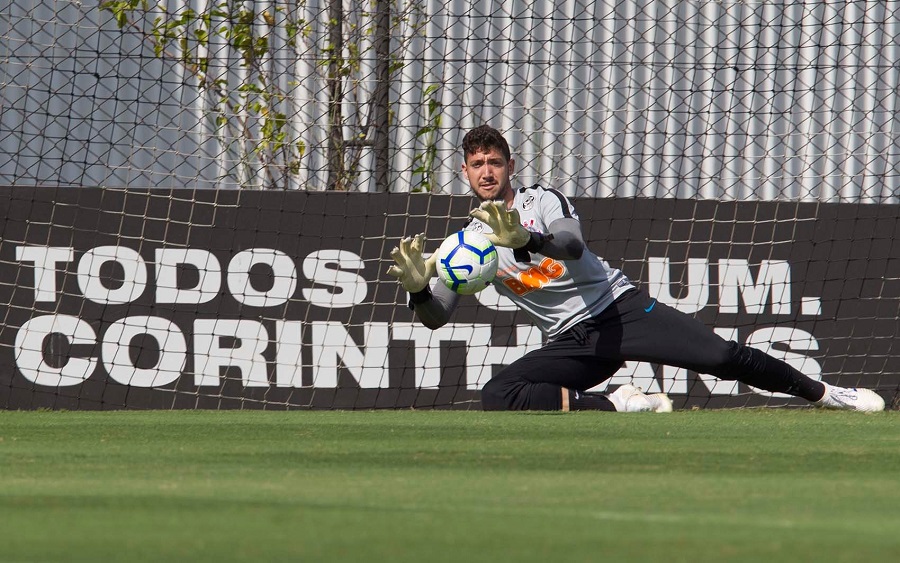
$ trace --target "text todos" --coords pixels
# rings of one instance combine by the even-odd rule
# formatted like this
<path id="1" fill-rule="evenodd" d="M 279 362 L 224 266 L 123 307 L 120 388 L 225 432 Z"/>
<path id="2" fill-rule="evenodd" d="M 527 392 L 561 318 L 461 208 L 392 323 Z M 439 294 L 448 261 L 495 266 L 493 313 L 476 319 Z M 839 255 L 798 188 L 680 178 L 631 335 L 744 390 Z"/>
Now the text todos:
<path id="1" fill-rule="evenodd" d="M 492 363 L 509 363 L 540 344 L 540 334 L 531 326 L 519 326 L 516 346 L 491 346 L 489 324 L 450 324 L 434 332 L 414 323 L 364 322 L 365 341 L 356 345 L 341 322 L 276 320 L 272 334 L 261 321 L 247 319 L 195 319 L 189 337 L 173 321 L 157 315 L 134 315 L 113 321 L 100 336 L 88 321 L 72 315 L 55 314 L 32 317 L 19 328 L 15 341 L 16 366 L 26 379 L 43 386 L 78 385 L 93 375 L 101 365 L 114 382 L 139 387 L 158 387 L 173 384 L 191 364 L 194 386 L 218 386 L 223 368 L 238 368 L 245 387 L 302 387 L 301 352 L 305 345 L 312 349 L 312 387 L 336 387 L 339 367 L 344 366 L 363 388 L 387 387 L 388 350 L 393 341 L 413 341 L 417 356 L 415 381 L 418 387 L 437 387 L 440 381 L 440 347 L 442 342 L 467 342 L 466 375 L 468 389 L 479 389 L 490 376 Z M 31 269 L 35 303 L 55 303 L 59 297 L 57 274 L 73 264 L 82 298 L 99 304 L 122 305 L 141 299 L 152 285 L 154 304 L 184 305 L 207 303 L 221 296 L 223 289 L 244 308 L 280 307 L 296 297 L 301 274 L 316 286 L 300 288 L 300 296 L 315 307 L 348 308 L 366 302 L 370 282 L 360 274 L 365 262 L 352 251 L 321 249 L 303 258 L 299 270 L 293 258 L 275 249 L 254 248 L 235 253 L 225 266 L 209 251 L 193 248 L 156 249 L 150 264 L 135 250 L 122 246 L 99 246 L 77 254 L 73 247 L 17 246 L 16 256 L 21 268 Z M 754 274 L 746 260 L 718 260 L 718 311 L 737 314 L 741 302 L 748 313 L 760 313 L 771 303 L 773 315 L 794 315 L 789 264 L 785 261 L 764 261 Z M 660 301 L 692 314 L 710 304 L 709 262 L 700 258 L 687 260 L 687 292 L 678 298 L 671 297 L 668 258 L 648 258 L 648 290 Z M 810 333 L 790 326 L 758 328 L 744 341 L 788 362 L 815 379 L 821 379 L 821 369 L 817 361 L 799 352 L 817 351 L 818 343 Z M 50 335 L 61 335 L 71 345 L 99 344 L 99 353 L 68 358 L 58 366 L 46 361 L 45 344 Z M 630 363 L 604 386 L 635 378 L 651 392 L 661 388 L 650 365 Z M 128 349 L 138 335 L 155 339 L 160 352 L 154 366 L 135 366 Z M 685 371 L 667 367 L 662 369 L 662 385 L 670 394 L 688 391 Z M 712 395 L 735 393 L 737 384 L 700 376 Z M 515 308 L 491 290 L 477 295 L 483 305 L 500 310 Z M 801 297 L 799 313 L 803 315 L 821 315 L 821 304 L 816 297 Z M 116 285 L 104 280 L 101 270 L 112 262 L 123 275 Z M 262 268 L 270 274 L 268 287 L 255 287 L 252 272 Z M 716 331 L 728 339 L 737 339 L 737 329 L 716 327 Z M 182 273 L 188 268 L 196 273 L 194 283 L 185 285 Z M 274 362 L 266 359 L 265 350 L 274 345 Z M 310 340 L 304 344 L 302 330 L 309 330 Z"/>

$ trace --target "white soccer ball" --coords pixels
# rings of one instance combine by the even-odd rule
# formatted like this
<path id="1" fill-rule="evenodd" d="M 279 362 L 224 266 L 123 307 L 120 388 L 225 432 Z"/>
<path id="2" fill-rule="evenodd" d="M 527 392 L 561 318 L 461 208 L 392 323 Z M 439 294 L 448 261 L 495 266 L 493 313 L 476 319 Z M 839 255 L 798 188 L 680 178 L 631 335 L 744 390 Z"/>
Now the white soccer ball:
<path id="1" fill-rule="evenodd" d="M 495 277 L 498 265 L 498 255 L 495 247 L 484 235 L 471 231 L 459 231 L 448 236 L 438 248 L 436 268 L 439 279 L 448 287 L 457 293 L 465 295 L 471 295 L 484 289 Z"/>

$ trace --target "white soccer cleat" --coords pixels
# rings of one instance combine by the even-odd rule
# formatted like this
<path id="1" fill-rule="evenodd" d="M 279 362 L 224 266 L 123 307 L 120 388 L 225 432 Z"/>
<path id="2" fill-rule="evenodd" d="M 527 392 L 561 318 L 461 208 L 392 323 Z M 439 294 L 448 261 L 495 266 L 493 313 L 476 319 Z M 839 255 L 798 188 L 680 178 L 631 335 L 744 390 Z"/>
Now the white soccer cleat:
<path id="1" fill-rule="evenodd" d="M 818 406 L 831 409 L 851 410 L 865 412 L 874 412 L 883 411 L 885 407 L 885 402 L 883 398 L 872 390 L 860 388 L 844 388 L 825 384 L 826 389 L 824 397 L 814 403 Z"/>
<path id="2" fill-rule="evenodd" d="M 673 402 L 663 393 L 649 394 L 644 394 L 640 388 L 630 384 L 626 384 L 621 386 L 608 396 L 618 412 L 655 412 L 660 413 L 673 411 Z"/>

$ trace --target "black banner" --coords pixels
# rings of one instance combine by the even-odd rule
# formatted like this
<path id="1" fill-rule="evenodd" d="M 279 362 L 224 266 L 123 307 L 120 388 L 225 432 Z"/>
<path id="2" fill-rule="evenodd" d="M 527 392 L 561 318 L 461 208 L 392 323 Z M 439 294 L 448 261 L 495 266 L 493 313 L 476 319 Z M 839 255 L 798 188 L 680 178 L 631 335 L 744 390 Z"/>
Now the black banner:
<path id="1" fill-rule="evenodd" d="M 83 188 L 3 188 L 0 198 L 4 218 L 0 224 L 0 406 L 7 408 L 478 408 L 478 390 L 494 372 L 541 343 L 539 333 L 492 290 L 465 299 L 449 325 L 433 333 L 416 322 L 396 281 L 386 274 L 390 251 L 402 236 L 425 232 L 432 252 L 446 234 L 461 227 L 474 199 L 435 195 L 203 190 L 122 190 Z M 722 335 L 762 348 L 815 377 L 839 384 L 868 386 L 892 393 L 900 384 L 900 364 L 894 354 L 900 298 L 900 223 L 894 206 L 804 203 L 629 199 L 575 200 L 589 247 L 662 300 L 704 321 Z M 634 379 L 647 389 L 670 392 L 678 405 L 733 406 L 787 402 L 743 387 L 674 368 L 629 364 L 609 384 Z"/>

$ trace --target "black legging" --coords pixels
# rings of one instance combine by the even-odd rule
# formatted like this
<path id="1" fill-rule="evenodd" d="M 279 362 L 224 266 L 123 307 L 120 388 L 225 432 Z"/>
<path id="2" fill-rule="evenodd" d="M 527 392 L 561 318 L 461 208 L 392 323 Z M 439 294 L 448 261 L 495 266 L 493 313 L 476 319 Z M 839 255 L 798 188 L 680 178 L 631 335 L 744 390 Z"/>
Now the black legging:
<path id="1" fill-rule="evenodd" d="M 641 361 L 678 367 L 728 380 L 734 380 L 769 391 L 785 393 L 814 401 L 820 398 L 824 392 L 823 384 L 808 377 L 786 363 L 756 349 L 725 340 L 694 318 L 651 298 L 643 290 L 632 290 L 627 292 L 598 316 L 581 323 L 539 349 L 531 352 L 509 365 L 487 383 L 482 390 L 482 402 L 484 410 L 560 410 L 562 406 L 561 388 L 584 391 L 608 379 L 628 360 Z"/>

